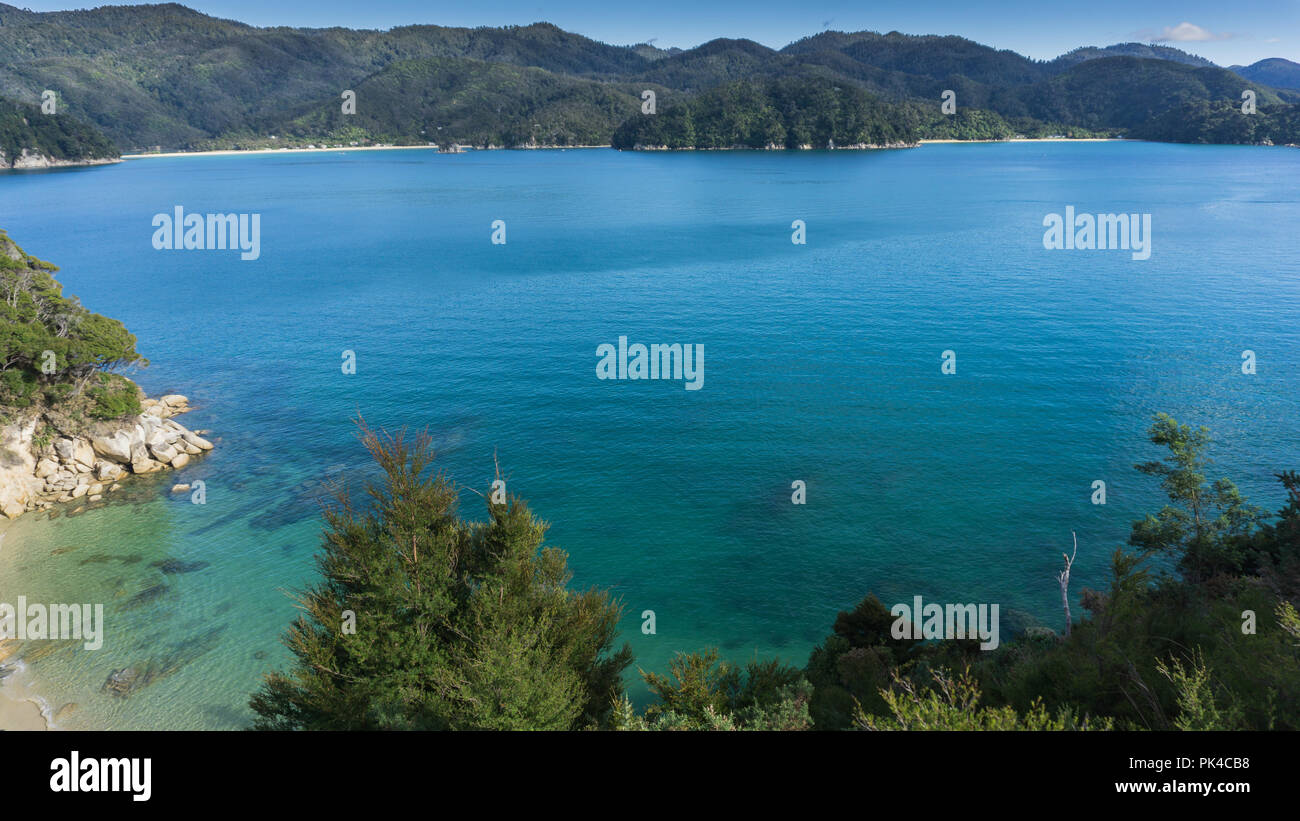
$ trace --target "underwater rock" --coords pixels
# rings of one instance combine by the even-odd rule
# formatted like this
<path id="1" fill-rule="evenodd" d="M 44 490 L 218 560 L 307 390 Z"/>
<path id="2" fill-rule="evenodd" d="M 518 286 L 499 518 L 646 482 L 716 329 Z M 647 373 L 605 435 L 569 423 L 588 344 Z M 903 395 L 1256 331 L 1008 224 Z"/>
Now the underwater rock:
<path id="1" fill-rule="evenodd" d="M 159 599 L 167 593 L 170 589 L 168 585 L 159 583 L 141 591 L 134 596 L 124 605 L 124 609 L 133 609 L 155 601 Z"/>
<path id="2" fill-rule="evenodd" d="M 187 665 L 215 648 L 227 626 L 221 625 L 204 632 L 190 637 L 174 645 L 167 654 L 111 672 L 100 691 L 118 698 L 125 698 L 162 679 L 173 675 Z"/>
<path id="3" fill-rule="evenodd" d="M 110 694 L 115 697 L 122 698 L 129 696 L 135 687 L 140 678 L 139 672 L 135 668 L 130 667 L 112 671 L 105 681 L 101 688 L 101 692 Z"/>
<path id="4" fill-rule="evenodd" d="M 150 566 L 158 569 L 165 574 L 181 574 L 195 572 L 210 566 L 210 563 L 205 561 L 198 561 L 188 562 L 176 559 L 168 559 L 152 562 Z"/>
<path id="5" fill-rule="evenodd" d="M 79 562 L 79 566 L 83 566 L 93 564 L 102 564 L 110 562 L 118 562 L 124 565 L 135 564 L 143 560 L 143 556 L 139 554 L 118 555 L 104 554 L 95 554 L 85 558 Z"/>

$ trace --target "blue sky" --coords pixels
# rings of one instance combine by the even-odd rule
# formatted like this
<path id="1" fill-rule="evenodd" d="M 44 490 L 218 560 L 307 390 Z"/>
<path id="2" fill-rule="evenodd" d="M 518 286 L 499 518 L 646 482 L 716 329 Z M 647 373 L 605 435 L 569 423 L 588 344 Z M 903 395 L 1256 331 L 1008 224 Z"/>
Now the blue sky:
<path id="1" fill-rule="evenodd" d="M 459 3 L 398 0 L 191 0 L 184 4 L 208 14 L 258 25 L 331 26 L 382 28 L 414 23 L 465 26 L 524 24 L 543 20 L 614 45 L 651 42 L 662 47 L 690 47 L 719 36 L 746 37 L 776 48 L 824 29 L 898 31 L 914 34 L 958 34 L 998 48 L 1007 48 L 1038 59 L 1051 58 L 1080 45 L 1103 45 L 1131 41 L 1159 41 L 1205 57 L 1223 65 L 1250 63 L 1265 57 L 1283 57 L 1300 62 L 1300 0 L 1184 0 L 1180 3 L 1163 0 L 991 0 L 913 0 L 885 2 L 874 0 L 662 0 L 646 5 L 602 0 L 465 0 Z M 85 4 L 72 0 L 8 0 L 41 11 L 104 4 L 105 0 Z"/>

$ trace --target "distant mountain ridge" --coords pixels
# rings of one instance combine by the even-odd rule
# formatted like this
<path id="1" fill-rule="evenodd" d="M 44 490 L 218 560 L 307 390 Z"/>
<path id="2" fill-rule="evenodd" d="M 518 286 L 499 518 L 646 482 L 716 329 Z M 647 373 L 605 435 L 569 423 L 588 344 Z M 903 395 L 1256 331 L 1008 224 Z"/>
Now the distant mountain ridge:
<path id="1" fill-rule="evenodd" d="M 1053 60 L 1052 64 L 1061 68 L 1062 70 L 1085 60 L 1119 56 L 1153 59 L 1161 59 L 1198 67 L 1215 66 L 1212 61 L 1171 47 L 1132 42 L 1102 47 L 1080 47 Z"/>
<path id="2" fill-rule="evenodd" d="M 659 107 L 687 106 L 688 99 L 743 82 L 765 82 L 733 100 L 729 91 L 707 99 L 760 102 L 771 92 L 784 99 L 778 81 L 832 91 L 818 100 L 846 102 L 836 90 L 851 87 L 899 107 L 869 106 L 908 120 L 892 123 L 902 135 L 1042 134 L 1072 130 L 1119 134 L 1133 132 L 1169 111 L 1193 103 L 1217 104 L 1253 89 L 1262 108 L 1300 102 L 1286 66 L 1258 64 L 1235 73 L 1177 49 L 1137 43 L 1082 48 L 1045 62 L 955 36 L 825 31 L 775 50 L 749 40 L 720 38 L 688 50 L 609 45 L 545 24 L 470 29 L 418 24 L 386 30 L 261 28 L 205 15 L 180 5 L 110 6 L 81 11 L 31 12 L 0 4 L 0 95 L 32 103 L 43 89 L 56 89 L 69 113 L 100 128 L 124 150 L 251 147 L 313 141 L 332 144 L 458 142 L 483 146 L 608 144 L 621 126 L 642 115 L 642 91 L 651 90 Z M 958 110 L 986 112 L 945 122 L 932 115 L 944 90 L 954 91 Z M 1252 128 L 1214 130 L 1290 142 L 1291 135 Z M 343 114 L 339 98 L 344 89 L 357 92 L 357 113 Z"/>
<path id="3" fill-rule="evenodd" d="M 1250 81 L 1280 89 L 1288 89 L 1300 91 L 1300 64 L 1281 58 L 1269 58 L 1257 62 L 1249 66 L 1232 66 L 1231 70 Z"/>

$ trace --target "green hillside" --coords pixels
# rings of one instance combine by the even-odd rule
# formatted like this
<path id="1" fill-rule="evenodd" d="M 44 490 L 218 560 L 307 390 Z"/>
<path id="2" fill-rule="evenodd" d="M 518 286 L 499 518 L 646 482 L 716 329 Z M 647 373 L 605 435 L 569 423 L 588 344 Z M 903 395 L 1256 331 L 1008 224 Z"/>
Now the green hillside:
<path id="1" fill-rule="evenodd" d="M 1211 61 L 1171 47 L 1131 42 L 1104 47 L 1080 47 L 1051 61 L 1047 66 L 1054 71 L 1062 71 L 1087 60 L 1121 56 L 1149 59 L 1160 59 L 1200 67 L 1214 65 Z"/>
<path id="2" fill-rule="evenodd" d="M 898 104 L 885 102 L 854 86 L 835 86 L 828 80 L 812 78 L 786 78 L 761 80 L 742 80 L 689 97 L 652 116 L 639 114 L 623 123 L 613 137 L 615 148 L 649 147 L 688 148 L 780 147 L 915 144 L 918 134 Z"/>
<path id="3" fill-rule="evenodd" d="M 609 145 L 613 126 L 640 110 L 640 86 L 596 81 L 542 70 L 459 58 L 428 58 L 395 63 L 353 87 L 357 103 L 356 115 L 343 115 L 338 97 L 316 105 L 284 124 L 272 125 L 281 137 L 402 143 L 452 142 L 482 146 L 545 145 Z"/>
<path id="4" fill-rule="evenodd" d="M 99 131 L 66 115 L 47 115 L 37 106 L 0 99 L 0 167 L 12 167 L 17 159 L 25 155 L 38 155 L 55 161 L 74 162 L 115 158 L 119 156 L 113 144 Z"/>
<path id="5" fill-rule="evenodd" d="M 1113 57 L 1086 61 L 1055 77 L 1019 90 L 1012 98 L 999 102 L 994 108 L 1005 114 L 1018 114 L 1094 128 L 1132 129 L 1165 112 L 1191 102 L 1233 101 L 1240 103 L 1242 90 L 1256 90 L 1258 106 L 1277 105 L 1282 101 L 1274 91 L 1245 81 L 1230 71 L 1215 67 L 1196 67 L 1164 60 Z"/>
<path id="6" fill-rule="evenodd" d="M 268 140 L 419 143 L 452 141 L 484 145 L 562 145 L 607 143 L 617 131 L 631 139 L 652 125 L 640 122 L 640 91 L 655 89 L 661 113 L 693 111 L 719 127 L 709 139 L 746 134 L 750 123 L 764 120 L 769 95 L 812 79 L 843 91 L 813 97 L 833 107 L 819 114 L 833 122 L 854 89 L 875 100 L 860 124 L 869 134 L 880 116 L 897 117 L 879 134 L 992 138 L 1053 133 L 1172 134 L 1164 115 L 1202 103 L 1210 112 L 1252 88 L 1262 109 L 1297 104 L 1300 91 L 1270 88 L 1260 77 L 1289 83 L 1286 64 L 1239 69 L 1253 80 L 1173 48 L 1135 43 L 1081 48 L 1046 62 L 953 36 L 825 32 L 776 50 L 744 39 L 718 39 L 687 50 L 608 45 L 546 24 L 471 29 L 423 25 L 384 30 L 256 28 L 170 4 L 42 13 L 0 5 L 0 95 L 34 104 L 43 89 L 56 89 L 65 112 L 99 128 L 122 149 L 187 149 L 268 144 Z M 1188 141 L 1242 139 L 1260 133 L 1259 124 L 1234 128 L 1197 117 L 1176 131 Z M 794 121 L 779 120 L 787 138 L 817 119 L 803 102 Z M 944 120 L 935 114 L 943 91 L 955 91 L 958 113 Z M 359 94 L 356 115 L 342 115 L 339 95 L 347 88 Z M 698 135 L 662 133 L 667 141 L 695 142 Z M 736 108 L 745 99 L 758 108 L 743 114 Z M 725 103 L 744 81 L 749 91 Z M 1288 123 L 1284 108 L 1268 116 Z"/>
<path id="7" fill-rule="evenodd" d="M 1236 66 L 1230 67 L 1234 72 L 1251 81 L 1276 88 L 1300 91 L 1300 64 L 1281 58 L 1269 58 L 1255 63 L 1249 66 Z"/>

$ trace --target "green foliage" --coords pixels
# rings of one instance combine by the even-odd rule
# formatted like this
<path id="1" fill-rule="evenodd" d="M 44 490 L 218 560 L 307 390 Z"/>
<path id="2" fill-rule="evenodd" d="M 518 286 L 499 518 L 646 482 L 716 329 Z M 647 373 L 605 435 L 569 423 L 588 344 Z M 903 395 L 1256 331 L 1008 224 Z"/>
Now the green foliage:
<path id="1" fill-rule="evenodd" d="M 734 672 L 727 664 L 718 665 L 718 650 L 711 649 L 701 653 L 679 653 L 670 663 L 670 677 L 641 671 L 646 684 L 661 701 L 647 710 L 647 718 L 653 719 L 659 714 L 673 712 L 690 719 L 701 720 L 710 712 L 719 713 L 727 711 L 728 703 L 727 690 Z"/>
<path id="2" fill-rule="evenodd" d="M 85 391 L 91 402 L 90 415 L 98 419 L 116 419 L 139 415 L 142 411 L 139 395 L 139 390 L 135 384 L 116 374 L 99 373 L 97 384 Z"/>
<path id="3" fill-rule="evenodd" d="M 859 710 L 856 719 L 856 727 L 861 730 L 1020 731 L 1112 730 L 1112 722 L 1105 718 L 1092 720 L 1076 716 L 1072 710 L 1065 708 L 1053 715 L 1036 699 L 1024 714 L 1019 714 L 1011 707 L 982 707 L 980 689 L 969 668 L 954 676 L 945 670 L 933 670 L 933 687 L 922 689 L 896 672 L 893 677 L 893 686 L 880 692 L 890 714 L 883 717 Z"/>
<path id="4" fill-rule="evenodd" d="M 763 700 L 739 711 L 736 717 L 742 729 L 761 731 L 805 731 L 813 728 L 809 710 L 812 694 L 812 685 L 802 677 L 798 682 L 782 686 L 771 699 Z"/>
<path id="5" fill-rule="evenodd" d="M 358 511 L 341 496 L 337 507 L 327 511 L 323 554 L 317 559 L 324 580 L 299 598 L 303 611 L 285 639 L 298 661 L 287 674 L 272 673 L 250 702 L 261 729 L 575 729 L 606 724 L 621 688 L 621 673 L 631 660 L 630 649 L 612 650 L 620 607 L 603 591 L 570 591 L 566 554 L 542 543 L 546 528 L 517 497 L 489 507 L 486 523 L 465 521 L 457 514 L 458 492 L 442 475 L 428 476 L 433 456 L 429 437 L 386 436 L 363 429 L 363 441 L 382 471 L 382 481 L 369 487 L 370 509 Z M 346 629 L 347 613 L 355 614 L 355 633 Z"/>
<path id="6" fill-rule="evenodd" d="M 31 406 L 34 398 L 40 389 L 40 381 L 36 373 L 29 369 L 13 369 L 0 372 L 0 401 L 12 408 L 22 408 Z"/>
<path id="7" fill-rule="evenodd" d="M 42 397 L 51 405 L 79 395 L 91 380 L 132 365 L 148 365 L 135 349 L 136 339 L 120 322 L 89 311 L 74 297 L 64 297 L 61 285 L 51 276 L 56 267 L 26 254 L 0 230 L 0 316 L 0 406 L 28 407 Z M 119 378 L 96 386 L 95 400 L 96 415 L 125 413 L 139 407 L 134 385 Z"/>
<path id="8" fill-rule="evenodd" d="M 1107 594 L 1084 591 L 1084 603 L 1094 618 L 1078 623 L 1067 641 L 1046 645 L 1014 648 L 988 664 L 986 685 L 1007 703 L 1021 707 L 1040 696 L 1050 705 L 1074 705 L 1093 714 L 1107 715 L 1132 728 L 1173 729 L 1181 712 L 1178 684 L 1161 673 L 1160 664 L 1170 665 L 1179 653 L 1200 658 L 1216 673 L 1213 684 L 1226 708 L 1240 707 L 1243 725 L 1256 729 L 1300 726 L 1300 656 L 1285 644 L 1281 630 L 1262 622 L 1258 636 L 1242 633 L 1243 611 L 1269 612 L 1270 596 L 1255 585 L 1245 582 L 1215 589 L 1167 578 L 1152 585 L 1150 574 L 1117 555 L 1112 583 Z"/>
<path id="9" fill-rule="evenodd" d="M 1253 82 L 1279 89 L 1300 90 L 1300 64 L 1281 58 L 1267 58 L 1248 66 L 1233 67 L 1234 72 Z"/>
<path id="10" fill-rule="evenodd" d="M 545 70 L 448 57 L 396 62 L 355 85 L 358 104 L 356 115 L 342 115 L 338 99 L 325 100 L 278 129 L 281 137 L 300 142 L 312 139 L 340 144 L 353 141 L 419 144 L 431 142 L 507 146 L 540 145 L 557 146 L 609 144 L 614 125 L 640 109 L 640 88 L 557 74 Z"/>
<path id="11" fill-rule="evenodd" d="M 12 166 L 23 153 L 42 155 L 55 160 L 75 161 L 118 157 L 118 151 L 104 135 L 92 127 L 63 114 L 49 115 L 42 113 L 39 106 L 0 99 L 0 166 Z M 4 258 L 0 257 L 0 267 L 5 267 Z"/>
<path id="12" fill-rule="evenodd" d="M 620 731 L 733 731 L 741 729 L 730 715 L 719 711 L 710 704 L 700 716 L 692 717 L 673 711 L 665 711 L 652 715 L 638 715 L 630 701 L 624 695 L 616 700 L 612 713 L 611 722 L 612 729 Z"/>
<path id="13" fill-rule="evenodd" d="M 858 87 L 822 77 L 797 77 L 763 80 L 744 80 L 706 91 L 668 106 L 662 115 L 638 115 L 624 122 L 614 134 L 613 145 L 617 148 L 633 148 L 637 146 L 679 148 L 819 148 L 865 145 L 875 146 L 913 144 L 917 139 L 916 131 L 902 122 L 898 106 L 875 98 Z"/>
<path id="14" fill-rule="evenodd" d="M 34 452 L 39 453 L 46 450 L 53 443 L 55 430 L 47 425 L 40 428 L 39 432 L 35 432 L 32 438 L 32 444 Z"/>
<path id="15" fill-rule="evenodd" d="M 1295 145 L 1300 144 L 1300 105 L 1276 105 L 1258 108 L 1254 114 L 1242 113 L 1239 101 L 1225 100 L 1193 100 L 1170 109 L 1134 128 L 1133 136 L 1151 140 L 1188 143 L 1233 144 L 1261 144 L 1265 143 Z"/>
<path id="16" fill-rule="evenodd" d="M 1241 550 L 1247 558 L 1243 564 L 1252 569 L 1258 568 L 1259 580 L 1281 600 L 1294 600 L 1300 597 L 1300 475 L 1293 471 L 1285 471 L 1275 475 L 1288 494 L 1287 503 L 1279 512 L 1276 521 L 1264 523 L 1244 540 Z"/>
<path id="17" fill-rule="evenodd" d="M 639 717 L 624 696 L 615 703 L 613 727 L 624 730 L 803 730 L 812 727 L 807 708 L 813 691 L 800 670 L 782 664 L 777 660 L 752 660 L 742 669 L 720 661 L 717 649 L 710 649 L 701 653 L 679 654 L 670 662 L 669 677 L 641 671 L 642 676 L 659 701 Z"/>
<path id="18" fill-rule="evenodd" d="M 781 688 L 772 701 L 733 712 L 719 711 L 710 705 L 701 715 L 693 717 L 671 710 L 658 712 L 654 714 L 638 715 L 628 699 L 624 696 L 616 701 L 612 722 L 613 729 L 627 731 L 802 731 L 812 729 L 807 707 L 813 690 L 808 682 L 801 680 L 797 683 Z"/>
<path id="19" fill-rule="evenodd" d="M 1097 47 L 1083 47 L 1077 48 L 1051 61 L 1050 66 L 1054 69 L 1064 70 L 1086 60 L 1120 56 L 1148 59 L 1160 59 L 1193 66 L 1213 66 L 1213 62 L 1172 47 L 1143 43 L 1130 42 L 1101 48 Z"/>
<path id="20" fill-rule="evenodd" d="M 894 639 L 890 633 L 894 618 L 874 594 L 869 594 L 853 610 L 839 613 L 833 627 L 833 633 L 811 652 L 805 675 L 815 688 L 809 710 L 818 730 L 844 729 L 850 726 L 858 709 L 862 707 L 873 713 L 883 713 L 887 707 L 880 695 L 895 668 L 906 665 L 914 656 L 921 642 L 909 639 Z"/>
<path id="21" fill-rule="evenodd" d="M 1027 115 L 1038 119 L 1097 129 L 1139 129 L 1152 118 L 1195 101 L 1240 100 L 1244 88 L 1255 89 L 1260 106 L 1281 103 L 1280 98 L 1272 90 L 1250 84 L 1234 73 L 1217 67 L 1193 66 L 1167 60 L 1119 56 L 1085 61 L 1050 79 L 1012 90 L 990 106 L 1005 116 Z"/>
<path id="22" fill-rule="evenodd" d="M 227 148 L 231 138 L 285 134 L 307 111 L 340 111 L 340 90 L 358 90 L 357 118 L 364 117 L 371 103 L 405 116 L 379 96 L 370 101 L 361 88 L 385 95 L 422 60 L 425 69 L 477 75 L 488 62 L 508 69 L 535 68 L 540 72 L 489 71 L 488 98 L 477 98 L 484 86 L 435 73 L 424 77 L 428 90 L 451 89 L 466 99 L 445 102 L 420 96 L 413 105 L 434 120 L 446 112 L 466 114 L 467 125 L 488 125 L 502 103 L 505 120 L 527 138 L 535 121 L 550 125 L 590 116 L 587 103 L 570 100 L 573 109 L 558 121 L 527 119 L 537 113 L 518 79 L 540 88 L 538 74 L 565 75 L 554 81 L 575 87 L 644 70 L 655 61 L 637 49 L 602 44 L 543 23 L 496 28 L 402 27 L 385 30 L 259 28 L 206 16 L 177 5 L 96 8 L 90 11 L 41 14 L 8 11 L 0 29 L 0 93 L 31 100 L 44 88 L 58 88 L 71 114 L 97 124 L 122 147 L 193 148 L 216 139 Z M 419 138 L 395 120 L 365 131 Z M 405 61 L 415 61 L 384 78 L 385 69 Z M 607 134 L 618 120 L 609 115 L 601 129 Z M 622 94 L 600 89 L 591 96 L 618 97 Z M 479 142 L 466 134 L 463 142 Z"/>
<path id="23" fill-rule="evenodd" d="M 544 527 L 518 498 L 490 507 L 487 523 L 464 522 L 456 513 L 457 491 L 441 476 L 431 478 L 427 436 L 409 447 L 403 438 L 364 434 L 385 479 L 369 489 L 373 507 L 363 514 L 345 503 L 328 512 L 321 585 L 301 597 L 304 611 L 286 638 L 298 661 L 289 674 L 271 674 L 251 702 L 263 729 L 457 729 L 790 730 L 854 728 L 875 730 L 1300 729 L 1300 614 L 1272 591 L 1289 585 L 1300 553 L 1300 479 L 1292 471 L 1278 475 L 1291 497 L 1275 523 L 1266 523 L 1226 479 L 1211 484 L 1205 479 L 1209 433 L 1160 414 L 1148 432 L 1152 442 L 1169 450 L 1167 459 L 1136 466 L 1159 480 L 1172 504 L 1134 526 L 1139 553 L 1115 549 L 1108 589 L 1081 594 L 1086 617 L 1065 637 L 1034 629 L 985 654 L 976 642 L 927 642 L 892 638 L 893 614 L 872 595 L 837 617 L 832 634 L 812 652 L 805 671 L 757 658 L 742 667 L 720 660 L 717 650 L 677 655 L 665 675 L 641 672 L 657 701 L 639 716 L 623 692 L 619 675 L 630 662 L 630 651 L 611 652 L 619 609 L 604 592 L 570 593 L 565 556 L 543 544 Z M 1154 574 L 1145 563 L 1162 554 L 1181 558 L 1182 577 Z M 357 632 L 346 630 L 348 612 L 357 615 Z M 1237 563 L 1205 562 L 1227 554 Z M 1255 625 L 1254 613 L 1272 614 Z"/>
<path id="24" fill-rule="evenodd" d="M 1160 414 L 1149 431 L 1152 441 L 1169 449 L 1167 460 L 1139 465 L 1141 472 L 1158 477 L 1172 504 L 1134 524 L 1133 543 L 1143 551 L 1134 555 L 1117 548 L 1112 560 L 1112 580 L 1108 592 L 1083 591 L 1083 606 L 1093 617 L 1077 624 L 1068 640 L 1046 644 L 1012 643 L 978 666 L 987 692 L 1002 702 L 1022 708 L 1040 696 L 1050 706 L 1071 705 L 1095 715 L 1111 716 L 1126 727 L 1158 729 L 1227 726 L 1255 729 L 1300 728 L 1300 650 L 1290 638 L 1280 596 L 1295 588 L 1300 562 L 1300 516 L 1294 472 L 1278 475 L 1291 497 L 1275 523 L 1266 523 L 1227 479 L 1210 484 L 1205 477 L 1209 433 Z M 1156 577 L 1144 567 L 1147 556 L 1176 558 L 1182 577 Z M 1260 619 L 1256 630 L 1247 629 L 1247 614 L 1277 613 L 1276 621 Z"/>
<path id="25" fill-rule="evenodd" d="M 1082 591 L 1082 606 L 1090 617 L 1076 623 L 1068 639 L 1035 628 L 987 653 L 951 641 L 904 644 L 888 640 L 891 617 L 883 605 L 869 596 L 853 613 L 841 613 L 833 634 L 811 653 L 805 674 L 814 687 L 810 713 L 819 730 L 849 726 L 1046 727 L 1069 716 L 1098 716 L 1130 729 L 1300 729 L 1300 618 L 1287 602 L 1300 594 L 1300 476 L 1289 471 L 1277 476 L 1289 494 L 1287 504 L 1270 523 L 1227 480 L 1207 481 L 1209 434 L 1160 414 L 1148 432 L 1152 442 L 1168 450 L 1166 460 L 1140 464 L 1137 469 L 1160 480 L 1171 504 L 1134 524 L 1134 543 L 1141 551 L 1114 550 L 1108 588 Z M 939 670 L 966 668 L 970 676 L 951 679 L 934 690 L 932 679 Z M 1171 558 L 1180 570 L 1179 576 L 1152 572 L 1147 563 Z M 979 706 L 971 701 L 979 684 Z"/>
<path id="26" fill-rule="evenodd" d="M 651 691 L 660 698 L 660 703 L 646 709 L 648 719 L 671 711 L 689 719 L 701 720 L 708 711 L 738 715 L 746 711 L 771 707 L 781 700 L 787 688 L 799 684 L 803 674 L 796 668 L 785 666 L 775 659 L 766 661 L 752 660 L 742 669 L 726 662 L 719 662 L 718 650 L 710 649 L 702 653 L 680 654 L 670 663 L 671 678 L 642 671 L 642 675 Z"/>
<path id="27" fill-rule="evenodd" d="M 961 107 L 953 115 L 943 115 L 936 105 L 916 105 L 916 115 L 921 124 L 920 131 L 923 139 L 964 140 L 998 140 L 1009 139 L 1018 135 L 1014 127 L 998 114 L 984 110 Z"/>
<path id="28" fill-rule="evenodd" d="M 1165 460 L 1142 463 L 1135 467 L 1142 473 L 1160 478 L 1162 487 L 1172 504 L 1134 524 L 1129 543 L 1146 553 L 1163 553 L 1176 557 L 1184 576 L 1194 582 L 1225 573 L 1237 575 L 1256 569 L 1244 548 L 1243 538 L 1262 522 L 1265 512 L 1246 503 L 1233 481 L 1223 478 L 1209 484 L 1205 474 L 1210 462 L 1205 452 L 1210 443 L 1209 431 L 1204 428 L 1193 429 L 1165 414 L 1158 414 L 1148 433 L 1152 443 L 1169 448 L 1170 454 Z"/>
<path id="29" fill-rule="evenodd" d="M 620 674 L 630 662 L 630 651 L 611 652 L 619 608 L 602 592 L 570 593 L 564 554 L 543 545 L 544 528 L 518 499 L 488 507 L 489 522 L 467 523 L 456 514 L 457 492 L 442 476 L 426 476 L 432 456 L 425 436 L 409 447 L 403 438 L 364 434 L 385 480 L 370 488 L 371 508 L 361 513 L 345 502 L 327 513 L 322 584 L 301 596 L 303 613 L 286 638 L 298 661 L 288 674 L 271 674 L 251 702 L 263 729 L 509 729 L 736 730 L 875 729 L 1010 730 L 1159 729 L 1300 729 L 1300 614 L 1270 590 L 1286 584 L 1300 551 L 1300 480 L 1291 472 L 1279 475 L 1291 498 L 1274 524 L 1265 523 L 1228 484 L 1205 481 L 1207 433 L 1161 415 L 1149 431 L 1152 442 L 1170 450 L 1168 459 L 1137 466 L 1161 480 L 1174 509 L 1134 525 L 1151 550 L 1115 551 L 1107 590 L 1083 590 L 1082 607 L 1089 613 L 1066 638 L 1035 628 L 985 654 L 975 640 L 934 642 L 893 639 L 893 614 L 873 595 L 836 618 L 832 634 L 812 652 L 805 671 L 755 658 L 742 667 L 720 660 L 717 650 L 677 655 L 665 675 L 641 672 L 656 701 L 640 716 L 622 691 Z M 1146 561 L 1163 553 L 1187 556 L 1190 543 L 1210 547 L 1198 555 L 1220 555 L 1228 542 L 1242 560 L 1235 568 L 1175 577 L 1150 571 Z M 348 612 L 356 615 L 356 633 L 346 630 Z M 1272 614 L 1255 625 L 1254 613 Z"/>
<path id="30" fill-rule="evenodd" d="M 1300 614 L 1290 602 L 1282 602 L 1277 606 L 1276 615 L 1280 627 L 1293 639 L 1297 642 L 1296 646 L 1300 648 Z"/>
<path id="31" fill-rule="evenodd" d="M 0 28 L 0 94 L 30 102 L 45 88 L 56 88 L 70 115 L 94 124 L 120 145 L 133 148 L 251 147 L 292 143 L 447 142 L 505 146 L 603 144 L 619 129 L 622 143 L 683 147 L 749 147 L 911 142 L 914 138 L 971 139 L 1141 131 L 1146 138 L 1188 141 L 1283 142 L 1294 126 L 1294 105 L 1272 125 L 1178 117 L 1184 106 L 1239 101 L 1243 85 L 1257 90 L 1263 108 L 1296 101 L 1300 95 L 1277 92 L 1174 49 L 1135 43 L 1080 49 L 1047 63 L 951 36 L 826 32 L 774 50 L 748 40 L 718 39 L 686 51 L 610 46 L 545 24 L 471 29 L 416 25 L 383 31 L 254 27 L 206 16 L 174 4 L 39 14 L 9 9 Z M 659 92 L 661 111 L 647 120 L 638 107 L 643 88 Z M 958 114 L 938 119 L 939 95 L 949 88 L 957 93 Z M 341 115 L 340 89 L 358 91 L 357 115 Z M 793 101 L 780 99 L 783 84 L 797 90 Z M 1292 72 L 1271 70 L 1259 77 L 1290 77 Z M 825 86 L 804 88 L 815 77 Z"/>
<path id="32" fill-rule="evenodd" d="M 1231 730 L 1240 728 L 1240 713 L 1234 709 L 1224 712 L 1216 705 L 1211 676 L 1197 652 L 1187 666 L 1177 657 L 1167 662 L 1162 659 L 1157 661 L 1157 671 L 1174 685 L 1177 693 L 1178 713 L 1174 720 L 1174 726 L 1180 730 Z"/>

